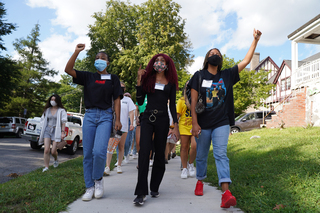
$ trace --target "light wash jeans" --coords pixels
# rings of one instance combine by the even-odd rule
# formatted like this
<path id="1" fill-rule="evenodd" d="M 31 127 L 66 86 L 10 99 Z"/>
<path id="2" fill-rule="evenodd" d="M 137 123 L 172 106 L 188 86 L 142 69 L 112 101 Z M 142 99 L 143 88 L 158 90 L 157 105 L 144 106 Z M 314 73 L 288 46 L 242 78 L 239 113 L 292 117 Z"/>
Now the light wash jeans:
<path id="1" fill-rule="evenodd" d="M 128 132 L 125 143 L 124 152 L 124 156 L 127 156 L 131 150 L 132 141 L 133 137 L 133 131 L 135 130 L 131 130 L 130 132 L 129 128 L 130 130 L 130 120 L 129 123 L 129 127 Z"/>
<path id="2" fill-rule="evenodd" d="M 204 180 L 207 176 L 207 160 L 211 142 L 212 140 L 213 153 L 215 160 L 217 171 L 219 181 L 219 185 L 225 182 L 231 183 L 230 174 L 229 160 L 227 156 L 227 148 L 228 140 L 230 129 L 230 125 L 226 125 L 213 129 L 202 129 L 199 138 L 196 138 L 197 145 L 196 166 L 197 176 L 196 174 L 198 180 Z"/>
<path id="3" fill-rule="evenodd" d="M 108 143 L 110 137 L 112 125 L 112 110 L 111 108 L 104 110 L 96 108 L 86 110 L 83 123 L 83 157 L 84 155 L 83 163 L 84 177 L 86 188 L 94 186 L 94 180 L 100 179 L 103 175 L 104 170 L 106 162 L 106 155 L 107 151 Z"/>

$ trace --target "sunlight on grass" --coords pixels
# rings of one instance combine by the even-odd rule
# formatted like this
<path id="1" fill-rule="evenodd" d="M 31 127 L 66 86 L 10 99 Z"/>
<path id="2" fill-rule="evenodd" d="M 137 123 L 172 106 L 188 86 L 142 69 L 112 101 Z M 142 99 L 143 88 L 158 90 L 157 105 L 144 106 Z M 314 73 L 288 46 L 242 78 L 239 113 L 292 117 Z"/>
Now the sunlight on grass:
<path id="1" fill-rule="evenodd" d="M 246 212 L 274 212 L 273 208 L 278 204 L 282 204 L 286 206 L 280 212 L 320 212 L 320 161 L 319 157 L 320 143 L 320 128 L 315 127 L 310 129 L 296 128 L 290 128 L 282 130 L 276 129 L 263 129 L 247 132 L 235 134 L 229 137 L 228 154 L 230 161 L 232 183 L 230 189 L 237 199 L 239 208 Z M 210 156 L 208 160 L 208 178 L 205 180 L 216 186 L 218 182 L 211 146 Z M 249 139 L 256 135 L 261 137 L 260 138 Z"/>

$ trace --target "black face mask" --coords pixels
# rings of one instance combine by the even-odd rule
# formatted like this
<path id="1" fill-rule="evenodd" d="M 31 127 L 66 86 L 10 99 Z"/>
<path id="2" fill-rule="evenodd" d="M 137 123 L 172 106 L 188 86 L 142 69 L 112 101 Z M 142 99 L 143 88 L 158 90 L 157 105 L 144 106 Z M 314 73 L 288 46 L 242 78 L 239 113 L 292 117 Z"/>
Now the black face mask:
<path id="1" fill-rule="evenodd" d="M 125 87 L 121 87 L 123 94 L 124 94 Z"/>
<path id="2" fill-rule="evenodd" d="M 219 55 L 215 55 L 208 57 L 208 63 L 214 66 L 218 66 L 221 62 L 221 59 Z"/>

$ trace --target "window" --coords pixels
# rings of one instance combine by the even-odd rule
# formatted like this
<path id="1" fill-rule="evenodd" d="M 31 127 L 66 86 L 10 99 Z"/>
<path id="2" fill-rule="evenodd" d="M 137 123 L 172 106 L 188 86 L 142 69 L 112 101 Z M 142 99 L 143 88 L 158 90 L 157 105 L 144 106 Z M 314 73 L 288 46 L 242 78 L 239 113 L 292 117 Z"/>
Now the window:
<path id="1" fill-rule="evenodd" d="M 248 115 L 243 119 L 249 120 L 251 120 L 255 119 L 255 117 L 254 113 L 252 113 Z"/>
<path id="2" fill-rule="evenodd" d="M 260 113 L 256 113 L 257 120 L 258 119 L 262 119 L 263 115 L 262 117 L 262 112 L 258 112 Z"/>
<path id="3" fill-rule="evenodd" d="M 21 123 L 24 124 L 25 124 L 26 120 L 25 119 L 21 119 Z"/>
<path id="4" fill-rule="evenodd" d="M 16 124 L 20 124 L 20 119 L 19 118 L 15 118 Z"/>
<path id="5" fill-rule="evenodd" d="M 289 90 L 290 90 L 291 86 L 291 77 L 288 77 L 286 80 L 286 89 Z"/>
<path id="6" fill-rule="evenodd" d="M 286 80 L 284 79 L 282 80 L 281 81 L 281 91 L 284 91 L 286 87 L 285 86 Z"/>

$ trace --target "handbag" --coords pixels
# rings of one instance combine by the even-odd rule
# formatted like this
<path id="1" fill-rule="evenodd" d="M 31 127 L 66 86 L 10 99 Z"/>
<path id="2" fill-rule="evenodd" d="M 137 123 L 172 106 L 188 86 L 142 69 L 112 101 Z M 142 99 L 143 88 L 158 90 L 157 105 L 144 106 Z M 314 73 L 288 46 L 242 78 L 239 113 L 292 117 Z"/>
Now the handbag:
<path id="1" fill-rule="evenodd" d="M 203 99 L 200 92 L 202 78 L 201 75 L 201 71 L 199 71 L 199 75 L 198 90 L 198 102 L 196 103 L 195 110 L 197 114 L 201 114 L 205 109 L 205 105 L 204 104 Z M 187 85 L 185 90 L 184 92 L 184 96 L 186 104 L 189 110 L 191 106 L 191 87 Z"/>

